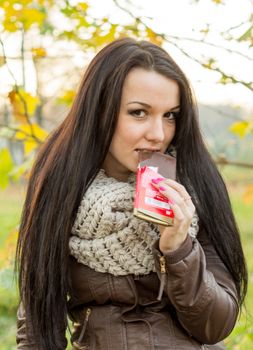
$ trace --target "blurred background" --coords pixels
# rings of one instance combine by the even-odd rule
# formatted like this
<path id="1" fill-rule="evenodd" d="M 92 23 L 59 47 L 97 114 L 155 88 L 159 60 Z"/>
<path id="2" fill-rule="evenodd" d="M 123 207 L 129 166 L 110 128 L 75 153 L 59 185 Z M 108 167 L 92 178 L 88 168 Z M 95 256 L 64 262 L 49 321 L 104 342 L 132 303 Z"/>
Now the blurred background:
<path id="1" fill-rule="evenodd" d="M 252 63 L 253 54 L 253 2 L 249 0 L 158 0 L 133 1 L 123 0 L 64 1 L 38 0 L 9 1 L 0 0 L 0 350 L 15 350 L 16 314 L 18 295 L 13 273 L 15 250 L 19 221 L 30 171 L 37 150 L 47 136 L 65 117 L 74 97 L 81 77 L 89 61 L 103 46 L 116 38 L 128 36 L 140 39 L 147 39 L 165 48 L 182 68 L 191 82 L 198 103 L 201 128 L 209 149 L 226 182 L 240 231 L 249 269 L 249 289 L 245 308 L 232 333 L 226 341 L 229 350 L 253 350 L 253 257 L 251 253 L 253 246 L 253 71 Z"/>

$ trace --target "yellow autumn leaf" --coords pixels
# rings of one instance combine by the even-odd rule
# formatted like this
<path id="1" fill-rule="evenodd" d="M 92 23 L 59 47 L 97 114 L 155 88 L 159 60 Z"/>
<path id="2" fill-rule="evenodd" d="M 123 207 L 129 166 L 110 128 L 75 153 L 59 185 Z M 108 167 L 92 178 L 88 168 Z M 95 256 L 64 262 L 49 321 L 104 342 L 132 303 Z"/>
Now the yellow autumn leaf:
<path id="1" fill-rule="evenodd" d="M 8 184 L 10 179 L 10 171 L 13 169 L 14 165 L 12 157 L 10 152 L 8 148 L 6 147 L 7 148 L 2 148 L 0 151 L 0 186 L 1 188 L 5 188 Z"/>
<path id="2" fill-rule="evenodd" d="M 87 11 L 87 10 L 89 6 L 86 2 L 81 2 L 83 1 L 79 2 L 78 2 L 76 6 L 77 9 L 83 11 Z"/>
<path id="3" fill-rule="evenodd" d="M 18 231 L 15 229 L 11 231 L 8 236 L 0 250 L 0 268 L 8 267 L 9 266 L 13 263 L 15 257 L 16 243 L 17 243 Z"/>
<path id="4" fill-rule="evenodd" d="M 244 201 L 246 202 L 244 203 L 250 204 L 253 200 L 253 185 L 250 185 L 246 187 L 245 192 L 243 196 Z"/>
<path id="5" fill-rule="evenodd" d="M 47 53 L 46 49 L 42 47 L 39 47 L 35 48 L 35 47 L 31 49 L 32 54 L 34 58 L 39 58 L 46 57 Z"/>
<path id="6" fill-rule="evenodd" d="M 147 36 L 150 41 L 155 44 L 161 46 L 161 45 L 163 41 L 162 37 L 156 34 L 152 29 L 148 28 L 147 27 L 146 32 Z"/>
<path id="7" fill-rule="evenodd" d="M 210 30 L 210 27 L 207 23 L 206 27 L 201 29 L 200 32 L 201 33 L 205 35 L 209 34 Z"/>
<path id="8" fill-rule="evenodd" d="M 233 123 L 231 127 L 230 126 L 230 131 L 231 131 L 235 134 L 242 138 L 249 132 L 249 122 L 247 121 L 239 121 L 241 122 L 237 122 Z"/>
<path id="9" fill-rule="evenodd" d="M 39 103 L 39 98 L 36 96 L 34 96 L 24 90 L 20 88 L 18 91 L 14 90 L 11 91 L 8 95 L 8 97 L 11 103 L 13 111 L 14 118 L 18 121 L 23 123 L 27 123 L 27 118 L 31 117 L 34 113 L 36 108 Z"/>
<path id="10" fill-rule="evenodd" d="M 5 1 L 1 3 L 0 3 L 2 8 L 4 11 L 7 17 L 8 16 L 15 16 L 18 10 L 14 8 L 14 2 L 12 1 Z M 20 10 L 22 7 L 23 6 L 20 6 Z"/>
<path id="11" fill-rule="evenodd" d="M 10 32 L 14 32 L 20 29 L 20 23 L 17 22 L 18 10 L 14 9 L 13 5 L 15 5 L 10 1 L 4 1 L 2 5 L 2 8 L 4 12 L 4 18 L 2 24 L 5 30 Z"/>
<path id="12" fill-rule="evenodd" d="M 0 56 L 0 67 L 4 65 L 5 64 L 5 60 L 3 56 Z"/>
<path id="13" fill-rule="evenodd" d="M 76 92 L 75 90 L 66 90 L 57 100 L 59 103 L 68 105 L 69 106 L 71 105 L 74 99 Z"/>
<path id="14" fill-rule="evenodd" d="M 48 132 L 44 129 L 41 128 L 38 124 L 34 123 L 32 124 L 22 124 L 19 129 L 19 130 L 15 135 L 15 139 L 18 140 L 23 141 L 24 145 L 24 149 L 25 155 L 27 155 L 32 151 L 37 148 L 39 144 L 45 140 L 48 135 Z"/>
<path id="15" fill-rule="evenodd" d="M 25 7 L 27 6 L 33 2 L 33 0 L 23 0 L 18 2 L 20 3 L 19 4 L 23 6 L 21 7 Z M 10 0 L 12 1 L 7 1 L 12 4 L 17 4 L 17 1 L 15 0 Z"/>
<path id="16" fill-rule="evenodd" d="M 109 33 L 107 33 L 103 35 L 99 28 L 98 32 L 94 34 L 92 40 L 94 43 L 94 45 L 100 47 L 98 46 L 104 45 L 111 42 L 112 41 L 116 38 L 116 36 L 118 25 L 114 24 L 111 24 L 111 26 L 108 32 Z"/>
<path id="17" fill-rule="evenodd" d="M 43 22 L 45 18 L 46 14 L 43 12 L 34 8 L 29 8 L 29 5 L 33 2 L 24 0 L 20 3 L 18 5 L 16 1 L 5 1 L 2 7 L 4 11 L 4 15 L 3 26 L 6 31 L 14 32 L 19 29 L 24 28 L 22 29 L 28 30 L 34 23 L 40 26 Z"/>
<path id="18" fill-rule="evenodd" d="M 31 140 L 24 141 L 24 151 L 25 155 L 27 155 L 37 148 L 38 146 L 38 142 L 35 141 L 35 140 L 29 139 Z"/>
<path id="19" fill-rule="evenodd" d="M 54 6 L 55 2 L 54 0 L 37 0 L 38 4 L 46 6 L 47 8 L 50 7 Z"/>
<path id="20" fill-rule="evenodd" d="M 37 0 L 38 4 L 40 5 L 44 5 L 49 1 L 41 0 Z"/>
<path id="21" fill-rule="evenodd" d="M 24 29 L 28 29 L 34 24 L 36 24 L 40 26 L 43 22 L 45 18 L 46 14 L 40 11 L 33 8 L 24 8 L 22 11 L 22 12 L 19 17 L 19 20 L 23 23 L 24 27 Z"/>
<path id="22" fill-rule="evenodd" d="M 5 19 L 2 23 L 3 26 L 5 31 L 12 33 L 12 32 L 16 32 L 18 29 L 18 27 L 16 23 L 10 23 L 9 21 L 5 21 Z"/>

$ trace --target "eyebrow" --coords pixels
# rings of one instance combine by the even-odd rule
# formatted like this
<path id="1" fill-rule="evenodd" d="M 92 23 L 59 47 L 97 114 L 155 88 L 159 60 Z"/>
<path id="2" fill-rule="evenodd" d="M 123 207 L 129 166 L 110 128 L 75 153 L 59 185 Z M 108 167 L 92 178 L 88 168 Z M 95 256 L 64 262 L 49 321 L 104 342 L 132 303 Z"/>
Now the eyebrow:
<path id="1" fill-rule="evenodd" d="M 150 109 L 152 107 L 148 104 L 143 102 L 137 101 L 132 101 L 128 103 L 127 104 L 127 105 L 132 104 L 136 104 L 136 103 L 144 106 L 145 107 Z M 174 107 L 169 110 L 172 111 L 176 109 L 180 108 L 180 105 L 178 105 Z"/>

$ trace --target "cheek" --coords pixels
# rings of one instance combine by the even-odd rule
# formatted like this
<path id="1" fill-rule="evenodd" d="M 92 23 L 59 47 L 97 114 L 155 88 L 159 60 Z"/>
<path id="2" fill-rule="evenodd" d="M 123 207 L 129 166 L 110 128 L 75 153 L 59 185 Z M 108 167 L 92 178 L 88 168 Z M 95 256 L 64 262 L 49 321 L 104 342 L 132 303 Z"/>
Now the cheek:
<path id="1" fill-rule="evenodd" d="M 123 125 L 119 127 L 115 134 L 115 143 L 120 144 L 123 146 L 125 145 L 127 148 L 127 146 L 131 147 L 131 146 L 136 144 L 142 137 L 142 130 L 138 125 L 129 123 L 128 125 Z"/>
<path id="2" fill-rule="evenodd" d="M 166 138 L 167 142 L 170 142 L 173 138 L 175 136 L 176 128 L 176 124 L 172 125 L 170 125 L 170 128 L 169 126 L 166 132 Z"/>

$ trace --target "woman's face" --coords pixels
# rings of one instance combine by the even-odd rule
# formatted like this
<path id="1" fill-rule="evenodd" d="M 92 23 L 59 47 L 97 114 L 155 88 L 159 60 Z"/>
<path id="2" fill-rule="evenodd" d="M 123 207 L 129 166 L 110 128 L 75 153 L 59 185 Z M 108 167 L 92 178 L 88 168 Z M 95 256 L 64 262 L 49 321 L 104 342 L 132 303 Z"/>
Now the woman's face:
<path id="1" fill-rule="evenodd" d="M 140 68 L 135 68 L 130 71 L 125 80 L 123 88 L 118 120 L 115 132 L 108 153 L 104 162 L 103 166 L 108 176 L 111 176 L 121 181 L 126 181 L 131 172 L 136 172 L 138 164 L 138 150 L 143 149 L 159 151 L 164 153 L 170 144 L 175 134 L 176 123 L 175 118 L 180 108 L 179 104 L 180 96 L 178 84 L 174 81 L 154 71 L 150 71 Z"/>

